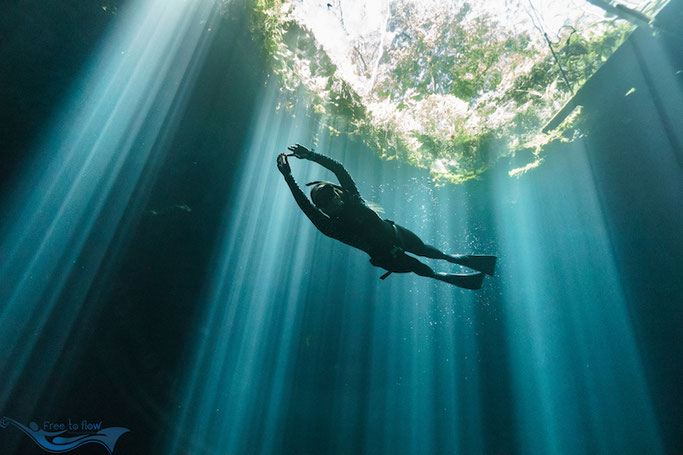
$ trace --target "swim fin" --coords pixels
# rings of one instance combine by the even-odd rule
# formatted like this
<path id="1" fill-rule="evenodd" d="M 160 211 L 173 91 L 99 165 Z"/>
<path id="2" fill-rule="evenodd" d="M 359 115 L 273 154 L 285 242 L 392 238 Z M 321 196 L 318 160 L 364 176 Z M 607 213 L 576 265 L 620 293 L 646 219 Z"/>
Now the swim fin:
<path id="1" fill-rule="evenodd" d="M 481 288 L 485 274 L 480 272 L 468 274 L 461 274 L 439 273 L 438 272 L 434 274 L 433 278 L 462 288 L 474 290 Z"/>
<path id="2" fill-rule="evenodd" d="M 497 256 L 481 255 L 453 255 L 446 258 L 449 262 L 464 266 L 492 276 L 494 272 Z"/>

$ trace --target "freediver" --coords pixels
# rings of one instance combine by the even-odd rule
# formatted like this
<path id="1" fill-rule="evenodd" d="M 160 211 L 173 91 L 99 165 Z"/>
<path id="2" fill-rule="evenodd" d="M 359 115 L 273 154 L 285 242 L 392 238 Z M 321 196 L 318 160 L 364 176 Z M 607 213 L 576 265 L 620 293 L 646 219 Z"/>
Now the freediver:
<path id="1" fill-rule="evenodd" d="M 496 257 L 481 255 L 447 255 L 431 245 L 426 245 L 416 234 L 390 220 L 381 218 L 362 198 L 353 180 L 342 164 L 326 156 L 317 153 L 299 144 L 287 147 L 291 154 L 282 153 L 277 158 L 277 166 L 289 187 L 298 205 L 319 231 L 328 236 L 365 252 L 370 256 L 370 263 L 387 271 L 380 279 L 384 279 L 392 273 L 415 273 L 420 276 L 432 278 L 467 289 L 479 289 L 482 284 L 485 274 L 492 275 L 495 267 Z M 316 162 L 334 173 L 341 185 L 323 181 L 309 182 L 312 204 L 294 180 L 288 160 L 289 156 Z M 476 270 L 475 273 L 460 274 L 435 272 L 432 268 L 406 253 L 410 253 L 429 258 L 440 259 Z"/>

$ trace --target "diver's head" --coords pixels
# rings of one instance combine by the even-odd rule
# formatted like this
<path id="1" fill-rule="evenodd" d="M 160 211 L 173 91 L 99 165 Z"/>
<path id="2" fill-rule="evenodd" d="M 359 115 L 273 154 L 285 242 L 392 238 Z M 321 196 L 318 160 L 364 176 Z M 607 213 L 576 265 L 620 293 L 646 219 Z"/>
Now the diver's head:
<path id="1" fill-rule="evenodd" d="M 314 204 L 322 211 L 326 214 L 332 217 L 339 215 L 343 209 L 344 202 L 343 199 L 343 191 L 341 187 L 330 182 L 318 181 L 307 183 L 307 187 L 313 185 L 311 192 L 311 198 Z"/>

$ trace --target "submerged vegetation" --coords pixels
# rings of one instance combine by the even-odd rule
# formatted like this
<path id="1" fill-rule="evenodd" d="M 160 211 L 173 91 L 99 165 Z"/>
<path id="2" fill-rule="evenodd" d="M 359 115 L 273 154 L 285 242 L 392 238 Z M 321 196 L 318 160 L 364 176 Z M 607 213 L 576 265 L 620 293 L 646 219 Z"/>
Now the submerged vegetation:
<path id="1" fill-rule="evenodd" d="M 552 44 L 527 31 L 517 31 L 501 26 L 491 14 L 462 1 L 456 8 L 446 2 L 418 2 L 414 0 L 393 0 L 376 7 L 374 24 L 366 5 L 360 20 L 344 8 L 341 0 L 325 5 L 305 1 L 253 0 L 251 28 L 262 40 L 283 95 L 283 108 L 291 108 L 302 96 L 310 102 L 311 115 L 318 115 L 330 134 L 347 134 L 357 138 L 385 159 L 396 159 L 429 169 L 436 179 L 460 182 L 477 176 L 495 164 L 500 158 L 520 151 L 533 152 L 534 161 L 519 169 L 511 170 L 512 176 L 538 164 L 544 147 L 550 142 L 571 140 L 580 117 L 576 114 L 550 135 L 540 135 L 541 128 L 631 33 L 632 26 L 622 21 L 598 20 L 589 25 L 563 26 Z"/>

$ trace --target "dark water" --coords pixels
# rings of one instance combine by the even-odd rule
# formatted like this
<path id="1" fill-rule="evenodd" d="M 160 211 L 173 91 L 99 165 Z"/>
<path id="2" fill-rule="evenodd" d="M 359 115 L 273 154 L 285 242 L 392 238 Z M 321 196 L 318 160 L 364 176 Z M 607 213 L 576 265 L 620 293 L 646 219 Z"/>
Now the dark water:
<path id="1" fill-rule="evenodd" d="M 506 174 L 513 163 L 502 163 L 479 180 L 458 186 L 435 187 L 425 172 L 380 159 L 357 142 L 320 132 L 319 119 L 306 117 L 304 106 L 278 111 L 279 95 L 237 3 L 223 19 L 207 14 L 207 29 L 187 53 L 191 35 L 173 49 L 154 44 L 165 31 L 147 25 L 150 52 L 128 62 L 116 46 L 136 55 L 116 33 L 132 5 L 121 2 L 115 15 L 93 4 L 24 1 L 0 8 L 0 142 L 2 149 L 2 223 L 0 227 L 1 414 L 25 425 L 87 420 L 131 430 L 120 438 L 113 453 L 210 454 L 293 453 L 677 454 L 683 452 L 682 350 L 683 252 L 682 51 L 670 38 L 636 34 L 592 86 L 583 110 L 595 121 L 582 139 L 547 154 L 541 166 L 515 179 Z M 275 156 L 293 142 L 311 144 L 318 135 L 317 149 L 344 162 L 365 197 L 382 205 L 385 214 L 446 251 L 498 254 L 498 272 L 476 293 L 415 276 L 394 275 L 382 282 L 365 255 L 318 234 L 295 205 L 274 165 Z M 14 425 L 0 430 L 2 454 L 45 453 Z M 299 183 L 330 176 L 315 166 L 292 162 Z M 121 80 L 99 55 L 120 57 Z M 106 454 L 106 448 L 89 443 L 71 452 Z M 679 4 L 666 10 L 673 24 L 681 17 Z M 134 70 L 156 62 L 167 73 Z M 201 22 L 203 12 L 193 11 L 188 23 Z M 432 260 L 436 270 L 456 270 Z"/>

